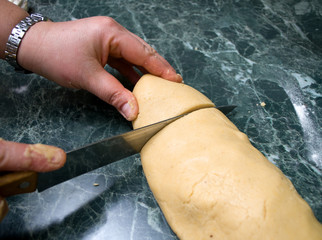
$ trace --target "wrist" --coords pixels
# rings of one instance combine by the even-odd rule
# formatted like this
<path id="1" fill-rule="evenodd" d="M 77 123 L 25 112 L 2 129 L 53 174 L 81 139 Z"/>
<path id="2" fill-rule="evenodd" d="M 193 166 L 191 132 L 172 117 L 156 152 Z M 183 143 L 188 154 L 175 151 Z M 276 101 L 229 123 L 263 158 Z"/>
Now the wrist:
<path id="1" fill-rule="evenodd" d="M 47 35 L 48 29 L 53 22 L 39 22 L 32 27 L 26 34 L 23 40 L 20 45 L 19 52 L 17 59 L 18 62 L 21 67 L 27 70 L 41 75 L 41 72 L 39 72 L 39 68 L 41 67 L 43 60 L 45 52 L 43 50 L 44 43 Z"/>
<path id="2" fill-rule="evenodd" d="M 29 15 L 26 11 L 21 8 L 10 2 L 5 0 L 5 1 L 0 0 L 0 7 L 1 11 L 0 18 L 0 32 L 1 30 L 0 39 L 0 58 L 3 59 L 5 58 L 5 47 L 8 40 L 8 38 L 12 30 L 15 26 L 17 24 L 23 19 Z"/>
<path id="3" fill-rule="evenodd" d="M 47 21 L 48 18 L 45 17 L 40 14 L 30 14 L 32 15 L 28 16 L 22 20 L 13 28 L 6 44 L 5 53 L 5 60 L 14 67 L 17 71 L 21 71 L 26 73 L 25 69 L 19 64 L 18 59 L 18 53 L 20 52 L 20 48 L 25 37 L 28 31 L 36 24 L 43 21 Z M 32 43 L 33 46 L 37 43 Z"/>

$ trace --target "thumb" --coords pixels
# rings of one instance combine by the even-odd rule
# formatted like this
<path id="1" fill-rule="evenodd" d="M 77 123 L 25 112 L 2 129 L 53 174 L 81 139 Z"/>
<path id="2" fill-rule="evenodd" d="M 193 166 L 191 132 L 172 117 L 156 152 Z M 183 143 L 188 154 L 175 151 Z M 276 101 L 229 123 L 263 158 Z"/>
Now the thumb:
<path id="1" fill-rule="evenodd" d="M 116 108 L 128 121 L 132 121 L 137 117 L 138 113 L 138 104 L 136 99 L 134 95 L 127 89 L 113 76 L 107 72 L 101 66 L 100 70 L 97 70 L 95 74 L 92 75 L 87 83 L 85 89 L 96 95 L 104 101 L 110 104 Z"/>
<path id="2" fill-rule="evenodd" d="M 61 149 L 56 147 L 40 144 L 26 144 L 7 141 L 0 139 L 0 171 L 32 171 L 43 172 L 55 170 L 63 166 L 66 160 L 66 156 L 65 152 Z"/>
<path id="3" fill-rule="evenodd" d="M 6 215 L 8 211 L 8 206 L 6 200 L 4 198 L 0 197 L 0 223 Z"/>

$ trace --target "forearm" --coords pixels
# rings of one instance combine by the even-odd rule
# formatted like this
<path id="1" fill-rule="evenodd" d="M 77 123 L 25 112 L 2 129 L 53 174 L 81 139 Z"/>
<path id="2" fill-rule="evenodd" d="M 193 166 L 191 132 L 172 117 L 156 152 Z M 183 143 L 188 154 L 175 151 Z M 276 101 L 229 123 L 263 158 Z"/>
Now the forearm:
<path id="1" fill-rule="evenodd" d="M 5 55 L 4 53 L 6 44 L 8 40 L 8 38 L 13 28 L 23 19 L 29 15 L 26 11 L 12 3 L 6 0 L 0 0 L 0 59 L 4 59 Z"/>

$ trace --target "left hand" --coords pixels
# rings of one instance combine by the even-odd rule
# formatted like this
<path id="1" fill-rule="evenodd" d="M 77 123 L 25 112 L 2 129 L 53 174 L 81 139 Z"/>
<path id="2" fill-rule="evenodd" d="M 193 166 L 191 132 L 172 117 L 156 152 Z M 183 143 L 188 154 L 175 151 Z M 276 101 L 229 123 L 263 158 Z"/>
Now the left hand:
<path id="1" fill-rule="evenodd" d="M 30 29 L 26 34 L 21 44 L 18 55 L 18 62 L 22 67 L 47 78 L 63 86 L 68 87 L 87 90 L 113 106 L 128 120 L 134 120 L 138 113 L 138 105 L 136 99 L 130 91 L 124 88 L 122 84 L 114 77 L 105 70 L 104 66 L 108 64 L 116 69 L 134 84 L 136 83 L 140 76 L 132 67 L 137 67 L 144 73 L 149 73 L 172 81 L 181 82 L 183 78 L 177 74 L 167 61 L 156 52 L 153 48 L 140 38 L 127 30 L 110 17 L 93 17 L 74 21 L 64 22 L 41 22 L 34 25 Z"/>

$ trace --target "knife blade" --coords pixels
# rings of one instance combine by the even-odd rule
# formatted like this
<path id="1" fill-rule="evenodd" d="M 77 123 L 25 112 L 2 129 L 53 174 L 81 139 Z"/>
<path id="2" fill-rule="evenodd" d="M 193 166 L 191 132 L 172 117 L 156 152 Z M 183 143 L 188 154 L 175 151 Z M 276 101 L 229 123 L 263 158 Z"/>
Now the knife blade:
<path id="1" fill-rule="evenodd" d="M 32 192 L 38 189 L 39 193 L 51 187 L 83 174 L 104 166 L 138 153 L 139 153 L 147 141 L 163 128 L 172 122 L 192 112 L 193 111 L 187 113 L 140 128 L 90 144 L 74 150 L 67 152 L 67 161 L 63 167 L 55 171 L 43 173 L 29 172 L 20 172 L 0 173 L 0 196 L 6 197 L 13 195 Z M 229 105 L 225 106 L 214 107 L 226 115 L 236 107 L 235 105 Z"/>

